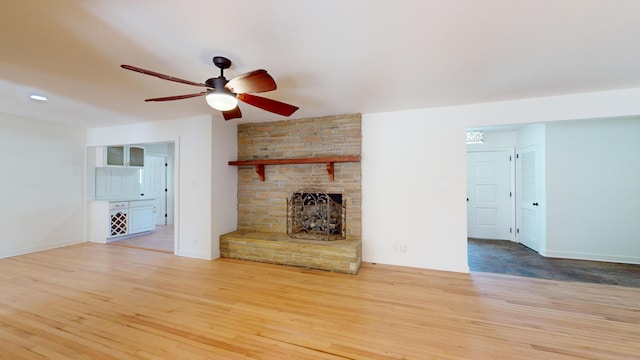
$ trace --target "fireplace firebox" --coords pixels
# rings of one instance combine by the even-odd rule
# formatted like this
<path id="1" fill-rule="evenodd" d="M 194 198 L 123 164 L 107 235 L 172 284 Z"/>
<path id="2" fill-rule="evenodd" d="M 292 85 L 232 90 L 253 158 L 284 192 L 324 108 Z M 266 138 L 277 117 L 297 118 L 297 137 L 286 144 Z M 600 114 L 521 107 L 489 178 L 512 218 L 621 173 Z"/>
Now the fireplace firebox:
<path id="1" fill-rule="evenodd" d="M 302 189 L 293 193 L 287 201 L 287 233 L 291 238 L 317 240 L 324 240 L 328 241 L 346 239 L 346 199 L 342 199 L 342 194 L 332 194 L 323 192 L 313 189 Z"/>

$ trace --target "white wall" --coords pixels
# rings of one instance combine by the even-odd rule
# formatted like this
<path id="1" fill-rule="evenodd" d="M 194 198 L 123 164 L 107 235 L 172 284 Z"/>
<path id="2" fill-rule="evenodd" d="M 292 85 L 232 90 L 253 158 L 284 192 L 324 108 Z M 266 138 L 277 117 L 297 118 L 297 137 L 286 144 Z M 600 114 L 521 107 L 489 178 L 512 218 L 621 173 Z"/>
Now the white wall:
<path id="1" fill-rule="evenodd" d="M 484 143 L 472 144 L 467 144 L 467 151 L 487 151 L 510 150 L 514 150 L 516 146 L 516 131 L 502 131 L 492 130 L 490 131 L 485 131 L 484 135 L 485 141 Z"/>
<path id="2" fill-rule="evenodd" d="M 547 235 L 547 256 L 575 258 L 634 263 L 640 263 L 640 178 L 640 117 L 562 122 L 555 122 L 547 125 Z"/>
<path id="3" fill-rule="evenodd" d="M 173 143 L 163 142 L 161 143 L 150 143 L 144 144 L 145 148 L 146 154 L 157 155 L 168 155 L 173 156 L 174 150 Z"/>
<path id="4" fill-rule="evenodd" d="M 373 114 L 363 114 L 362 133 L 363 261 L 454 271 L 467 272 L 466 207 L 466 146 L 463 133 L 471 127 L 577 119 L 604 118 L 640 114 L 640 89 L 624 90 L 459 106 Z M 406 245 L 406 252 L 400 252 L 404 249 L 400 245 Z"/>
<path id="5" fill-rule="evenodd" d="M 467 127 L 461 123 L 448 123 L 438 116 L 437 111 L 421 110 L 379 114 L 363 114 L 362 129 L 362 197 L 363 261 L 456 271 L 468 271 L 466 233 L 466 145 L 464 135 Z"/>
<path id="6" fill-rule="evenodd" d="M 212 160 L 211 188 L 212 194 L 211 231 L 213 235 L 211 253 L 211 258 L 216 258 L 220 257 L 219 235 L 237 230 L 237 217 L 238 167 L 228 165 L 229 161 L 237 160 L 237 122 L 233 121 L 225 122 L 223 119 L 214 119 L 212 126 L 212 152 L 211 156 Z"/>
<path id="7" fill-rule="evenodd" d="M 212 155 L 215 151 L 212 136 L 213 127 L 226 134 L 232 133 L 235 138 L 234 124 L 229 123 L 213 126 L 212 122 L 223 120 L 206 116 L 193 118 L 93 129 L 87 131 L 88 146 L 160 142 L 175 142 L 175 193 L 176 209 L 175 224 L 178 255 L 206 259 L 211 259 L 216 252 L 214 249 L 219 247 L 219 234 L 211 232 L 219 227 L 236 227 L 226 223 L 233 220 L 225 219 L 219 220 L 224 223 L 217 226 L 218 219 L 213 219 L 212 191 L 212 170 L 214 166 L 218 168 L 219 164 L 212 164 Z M 228 166 L 219 170 L 226 173 L 234 180 L 227 184 L 222 181 L 216 183 L 222 191 L 233 190 L 236 183 L 235 176 L 236 170 Z M 235 210 L 237 206 L 234 199 L 216 199 L 216 208 L 223 207 Z M 223 145 L 216 142 L 215 149 Z"/>
<path id="8" fill-rule="evenodd" d="M 0 208 L 0 227 L 2 231 L 0 238 L 0 258 L 84 242 L 84 157 L 85 129 L 47 122 L 31 120 L 0 114 L 0 183 L 2 204 Z"/>

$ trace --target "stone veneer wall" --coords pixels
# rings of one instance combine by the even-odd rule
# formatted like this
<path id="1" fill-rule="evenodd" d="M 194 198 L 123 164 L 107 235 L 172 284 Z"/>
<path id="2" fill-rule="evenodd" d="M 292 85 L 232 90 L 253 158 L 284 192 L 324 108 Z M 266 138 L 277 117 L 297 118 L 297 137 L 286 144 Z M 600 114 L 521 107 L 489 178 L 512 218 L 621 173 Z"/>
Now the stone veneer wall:
<path id="1" fill-rule="evenodd" d="M 330 181 L 325 164 L 273 165 L 265 165 L 265 181 L 261 183 L 254 167 L 238 167 L 238 230 L 278 233 L 286 233 L 286 200 L 294 192 L 303 188 L 314 188 L 329 193 L 342 193 L 347 202 L 347 239 L 361 238 L 361 170 L 360 162 L 335 163 L 335 181 Z M 361 155 L 361 114 L 351 114 L 325 117 L 238 125 L 238 160 L 305 158 L 354 155 Z"/>

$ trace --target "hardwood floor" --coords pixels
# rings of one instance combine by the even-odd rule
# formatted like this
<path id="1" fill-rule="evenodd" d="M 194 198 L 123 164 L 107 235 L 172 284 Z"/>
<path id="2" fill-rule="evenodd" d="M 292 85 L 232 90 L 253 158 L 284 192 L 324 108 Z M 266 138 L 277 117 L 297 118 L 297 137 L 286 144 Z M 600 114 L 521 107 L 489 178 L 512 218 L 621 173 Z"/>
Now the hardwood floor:
<path id="1" fill-rule="evenodd" d="M 210 261 L 185 258 L 159 252 L 89 243 L 0 260 L 0 358 L 100 359 L 416 359 L 632 359 L 640 355 L 640 289 L 598 284 L 574 283 L 484 273 L 462 274 L 363 263 L 358 276 L 226 259 Z"/>
<path id="2" fill-rule="evenodd" d="M 109 242 L 109 245 L 142 249 L 163 252 L 173 254 L 174 252 L 174 225 L 163 225 L 161 226 L 156 226 L 154 231 L 148 234 L 120 240 Z"/>

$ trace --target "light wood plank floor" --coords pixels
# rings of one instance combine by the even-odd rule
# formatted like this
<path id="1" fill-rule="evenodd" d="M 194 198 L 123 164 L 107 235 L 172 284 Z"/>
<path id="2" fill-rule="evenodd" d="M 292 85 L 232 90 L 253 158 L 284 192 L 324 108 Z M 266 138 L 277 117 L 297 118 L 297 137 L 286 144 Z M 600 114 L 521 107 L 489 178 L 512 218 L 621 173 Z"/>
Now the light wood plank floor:
<path id="1" fill-rule="evenodd" d="M 172 254 L 174 253 L 174 225 L 163 225 L 161 226 L 156 226 L 154 230 L 151 233 L 130 238 L 109 242 L 108 245 L 136 248 L 164 252 Z"/>
<path id="2" fill-rule="evenodd" d="M 0 260 L 0 358 L 103 359 L 432 359 L 637 359 L 640 353 L 640 293 L 638 289 L 607 285 L 565 282 L 491 274 L 460 274 L 364 263 L 357 276 L 226 259 L 210 261 L 184 258 L 158 252 L 89 243 Z"/>

